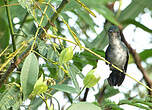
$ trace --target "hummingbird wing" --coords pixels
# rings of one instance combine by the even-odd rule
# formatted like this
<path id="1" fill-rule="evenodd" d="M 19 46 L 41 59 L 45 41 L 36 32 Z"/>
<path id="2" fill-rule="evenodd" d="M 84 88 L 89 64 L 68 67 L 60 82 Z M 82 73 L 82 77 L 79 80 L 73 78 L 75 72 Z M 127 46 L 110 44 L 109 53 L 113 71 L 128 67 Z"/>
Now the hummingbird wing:
<path id="1" fill-rule="evenodd" d="M 126 72 L 128 64 L 129 57 L 129 53 L 127 49 L 127 56 L 126 63 L 124 67 L 124 72 Z"/>
<path id="2" fill-rule="evenodd" d="M 109 53 L 108 53 L 110 50 L 110 46 L 108 46 L 105 53 L 105 59 L 110 62 L 110 58 L 108 57 Z M 106 64 L 108 64 L 107 62 Z"/>

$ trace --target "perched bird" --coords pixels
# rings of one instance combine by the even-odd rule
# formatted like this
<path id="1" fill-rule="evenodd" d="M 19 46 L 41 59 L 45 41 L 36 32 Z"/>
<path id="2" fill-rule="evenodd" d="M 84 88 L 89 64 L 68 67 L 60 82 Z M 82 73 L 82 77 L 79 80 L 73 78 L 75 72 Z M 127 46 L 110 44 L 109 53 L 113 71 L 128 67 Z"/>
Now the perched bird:
<path id="1" fill-rule="evenodd" d="M 105 59 L 109 61 L 111 64 L 108 66 L 110 66 L 110 70 L 112 71 L 110 75 L 107 80 L 108 80 L 109 85 L 112 86 L 120 86 L 124 80 L 125 79 L 125 75 L 123 72 L 125 72 L 126 72 L 128 63 L 129 54 L 128 50 L 126 46 L 121 40 L 120 32 L 119 28 L 113 25 L 109 28 L 108 32 L 109 40 L 109 44 L 105 54 Z M 124 71 L 122 72 L 120 72 L 120 71 L 112 67 L 111 63 L 112 64 L 114 64 L 114 65 L 123 70 Z"/>

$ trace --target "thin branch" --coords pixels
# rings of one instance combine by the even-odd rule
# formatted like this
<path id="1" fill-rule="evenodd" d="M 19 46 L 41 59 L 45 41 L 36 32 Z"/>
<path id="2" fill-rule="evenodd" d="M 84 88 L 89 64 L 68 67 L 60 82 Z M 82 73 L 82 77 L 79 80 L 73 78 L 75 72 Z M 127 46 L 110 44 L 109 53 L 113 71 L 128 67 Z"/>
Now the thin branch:
<path id="1" fill-rule="evenodd" d="M 101 104 L 103 100 L 105 91 L 107 86 L 105 83 L 100 90 L 99 92 L 99 96 L 97 100 L 99 104 Z"/>
<path id="2" fill-rule="evenodd" d="M 86 101 L 89 91 L 89 88 L 86 88 L 84 95 L 84 97 L 80 100 L 82 101 Z"/>
<path id="3" fill-rule="evenodd" d="M 5 73 L 1 76 L 0 81 L 0 86 L 1 88 L 3 84 L 5 84 L 8 78 L 13 71 L 21 62 L 29 53 L 29 49 L 31 48 L 28 48 L 14 63 L 11 63 L 11 64 Z"/>
<path id="4" fill-rule="evenodd" d="M 31 46 L 29 46 L 29 48 L 21 55 L 19 57 L 14 63 L 11 63 L 11 64 L 5 73 L 0 76 L 0 87 L 2 87 L 2 85 L 6 83 L 8 78 L 10 75 L 14 70 L 21 62 L 23 60 L 24 60 L 27 55 L 28 55 L 31 48 Z M 60 5 L 57 9 L 57 13 L 54 13 L 50 19 L 53 23 L 54 22 L 58 16 L 59 13 L 63 10 L 65 6 L 69 1 L 70 0 L 63 0 Z M 47 27 L 47 31 L 49 29 L 50 25 L 49 21 L 45 27 Z M 43 33 L 39 34 L 40 38 L 42 38 L 42 36 L 46 34 L 43 30 Z M 6 5 L 7 3 L 7 1 L 5 0 L 3 1 L 6 1 Z M 9 5 L 7 5 L 5 6 L 8 8 L 7 6 Z M 10 29 L 12 29 L 11 27 Z M 14 32 L 13 30 L 12 32 Z M 14 36 L 14 33 L 13 34 Z"/>
<path id="5" fill-rule="evenodd" d="M 13 48 L 13 52 L 15 52 L 16 49 L 15 40 L 14 36 L 15 37 L 13 26 L 11 17 L 10 12 L 8 5 L 8 0 L 4 0 L 4 2 L 6 6 L 7 17 L 8 19 L 10 32 L 12 41 Z M 16 58 L 17 57 L 13 58 L 16 59 Z M 15 60 L 14 59 L 14 61 L 15 61 Z"/>
<path id="6" fill-rule="evenodd" d="M 145 70 L 144 69 L 141 64 L 141 60 L 139 55 L 138 54 L 135 49 L 132 48 L 130 44 L 128 44 L 128 43 L 125 39 L 123 33 L 122 35 L 122 31 L 121 33 L 122 39 L 124 43 L 125 43 L 129 50 L 132 55 L 136 65 L 137 65 L 137 67 L 141 72 L 143 75 L 144 80 L 146 81 L 148 87 L 149 86 L 151 89 L 152 87 L 152 81 L 149 77 Z M 152 95 L 152 91 L 148 90 L 149 91 L 149 95 Z"/>
<path id="7" fill-rule="evenodd" d="M 56 9 L 57 13 L 55 13 L 51 16 L 50 20 L 48 22 L 44 28 L 46 30 L 47 33 L 47 30 L 50 28 L 51 25 L 54 26 L 54 22 L 57 19 L 59 13 L 61 13 L 62 10 L 65 8 L 65 6 L 68 4 L 69 1 L 71 0 L 63 0 L 58 8 Z M 46 33 L 42 30 L 42 34 L 40 38 L 42 38 L 42 39 L 45 38 Z M 50 24 L 52 24 L 50 25 Z"/>

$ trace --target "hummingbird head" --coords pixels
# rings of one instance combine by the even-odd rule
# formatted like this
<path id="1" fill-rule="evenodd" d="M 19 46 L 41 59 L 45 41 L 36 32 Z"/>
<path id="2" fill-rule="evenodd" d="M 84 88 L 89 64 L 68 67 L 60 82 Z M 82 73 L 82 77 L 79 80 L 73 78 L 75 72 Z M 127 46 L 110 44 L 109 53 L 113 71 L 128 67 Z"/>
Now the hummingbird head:
<path id="1" fill-rule="evenodd" d="M 120 31 L 118 27 L 113 25 L 109 28 L 108 33 L 109 37 L 112 39 L 117 38 L 121 39 L 120 36 Z"/>

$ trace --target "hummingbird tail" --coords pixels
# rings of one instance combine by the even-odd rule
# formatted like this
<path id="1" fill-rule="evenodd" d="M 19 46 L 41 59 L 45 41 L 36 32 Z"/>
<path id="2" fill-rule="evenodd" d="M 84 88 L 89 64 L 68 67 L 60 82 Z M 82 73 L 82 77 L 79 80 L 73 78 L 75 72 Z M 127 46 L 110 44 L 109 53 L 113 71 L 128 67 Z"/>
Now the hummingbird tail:
<path id="1" fill-rule="evenodd" d="M 116 86 L 116 85 L 120 86 L 124 80 L 125 78 L 125 74 L 124 73 L 117 70 L 112 70 L 112 72 L 107 80 L 108 80 L 109 85 L 112 86 Z"/>

